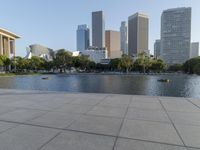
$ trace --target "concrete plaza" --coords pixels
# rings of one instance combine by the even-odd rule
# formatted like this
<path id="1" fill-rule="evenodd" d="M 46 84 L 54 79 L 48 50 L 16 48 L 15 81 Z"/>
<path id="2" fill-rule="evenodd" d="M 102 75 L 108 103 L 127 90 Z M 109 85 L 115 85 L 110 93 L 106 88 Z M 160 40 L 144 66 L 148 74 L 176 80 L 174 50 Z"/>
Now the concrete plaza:
<path id="1" fill-rule="evenodd" d="M 106 94 L 66 93 L 60 92 L 25 91 L 15 90 L 2 90 L 0 92 L 0 150 L 196 150 L 200 149 L 200 99 L 165 97 L 140 96 L 128 95 Z"/>

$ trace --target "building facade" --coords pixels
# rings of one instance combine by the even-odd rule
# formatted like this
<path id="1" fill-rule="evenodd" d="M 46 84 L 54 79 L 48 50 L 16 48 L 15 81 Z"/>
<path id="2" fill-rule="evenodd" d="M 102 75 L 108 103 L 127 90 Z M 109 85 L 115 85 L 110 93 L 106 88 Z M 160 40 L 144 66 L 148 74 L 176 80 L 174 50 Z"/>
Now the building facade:
<path id="1" fill-rule="evenodd" d="M 15 57 L 15 40 L 19 38 L 20 38 L 20 37 L 13 33 L 4 29 L 0 28 L 0 55 L 4 55 L 8 57 L 9 58 L 13 57 L 14 55 Z"/>
<path id="2" fill-rule="evenodd" d="M 108 56 L 107 50 L 105 49 L 89 48 L 89 49 L 82 52 L 80 53 L 83 55 L 88 56 L 89 60 L 95 62 L 96 63 L 100 63 L 102 60 L 107 58 Z"/>
<path id="3" fill-rule="evenodd" d="M 120 32 L 118 31 L 107 30 L 105 36 L 106 34 L 106 46 L 108 53 L 108 58 L 119 58 L 121 57 L 122 53 L 120 46 Z"/>
<path id="4" fill-rule="evenodd" d="M 105 21 L 103 11 L 98 11 L 96 12 L 92 12 L 92 46 L 100 48 L 105 47 Z"/>
<path id="5" fill-rule="evenodd" d="M 25 58 L 30 59 L 31 59 L 32 56 L 35 56 L 43 58 L 47 61 L 51 61 L 53 58 L 54 53 L 53 49 L 51 49 L 47 47 L 37 44 L 32 44 L 34 45 L 29 45 L 31 46 L 27 47 L 27 54 Z"/>
<path id="6" fill-rule="evenodd" d="M 136 56 L 140 53 L 144 52 L 148 53 L 148 49 L 149 25 L 149 20 L 148 16 L 140 13 L 136 13 L 128 18 L 128 54 L 131 56 Z"/>
<path id="7" fill-rule="evenodd" d="M 122 53 L 128 55 L 128 28 L 126 22 L 127 21 L 123 21 L 122 23 L 121 21 L 120 34 L 120 39 L 121 49 Z"/>
<path id="8" fill-rule="evenodd" d="M 191 42 L 190 56 L 190 58 L 198 57 L 199 55 L 199 42 L 193 42 L 192 44 Z"/>
<path id="9" fill-rule="evenodd" d="M 90 38 L 89 29 L 87 25 L 79 25 L 77 31 L 77 50 L 79 51 L 83 51 L 87 49 L 88 49 L 90 43 L 89 36 Z"/>
<path id="10" fill-rule="evenodd" d="M 160 58 L 161 52 L 161 41 L 160 40 L 156 40 L 154 44 L 154 58 Z"/>
<path id="11" fill-rule="evenodd" d="M 183 7 L 185 8 L 178 8 L 170 9 L 163 11 L 161 18 L 161 56 L 163 60 L 167 65 L 180 64 L 181 64 L 188 60 L 190 56 L 190 52 L 191 34 L 191 7 L 187 8 Z"/>

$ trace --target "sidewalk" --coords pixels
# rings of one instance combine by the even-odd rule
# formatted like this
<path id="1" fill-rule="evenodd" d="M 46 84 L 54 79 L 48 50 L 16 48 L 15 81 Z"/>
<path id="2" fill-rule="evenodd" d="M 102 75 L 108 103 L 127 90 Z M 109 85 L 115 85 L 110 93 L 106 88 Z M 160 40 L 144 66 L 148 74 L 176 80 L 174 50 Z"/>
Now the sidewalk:
<path id="1" fill-rule="evenodd" d="M 200 149 L 200 99 L 195 99 L 168 97 L 136 96 L 132 95 L 100 94 L 68 93 L 13 90 L 0 90 L 0 150 L 196 150 Z"/>

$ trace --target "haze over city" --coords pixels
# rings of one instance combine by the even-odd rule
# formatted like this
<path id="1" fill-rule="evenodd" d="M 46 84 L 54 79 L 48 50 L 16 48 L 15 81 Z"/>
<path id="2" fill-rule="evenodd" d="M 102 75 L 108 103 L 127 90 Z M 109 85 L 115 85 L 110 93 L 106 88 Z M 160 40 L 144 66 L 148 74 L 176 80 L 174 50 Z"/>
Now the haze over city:
<path id="1" fill-rule="evenodd" d="M 166 9 L 180 7 L 192 7 L 192 32 L 191 41 L 200 41 L 199 34 L 200 36 L 200 29 L 199 31 L 200 22 L 199 18 L 200 10 L 199 8 L 200 2 L 199 0 L 175 0 L 171 1 L 153 0 L 117 0 L 113 1 L 101 0 L 102 1 L 94 0 L 83 0 L 85 1 L 77 0 L 67 0 L 49 1 L 45 0 L 41 1 L 37 0 L 21 0 L 20 3 L 13 0 L 11 4 L 10 1 L 4 1 L 0 0 L 1 4 L 1 8 L 0 21 L 1 19 L 0 26 L 3 28 L 8 29 L 15 33 L 19 34 L 22 38 L 17 41 L 16 46 L 16 55 L 25 56 L 26 52 L 26 47 L 31 44 L 35 44 L 35 43 L 44 45 L 54 49 L 64 48 L 68 50 L 75 51 L 76 49 L 76 33 L 77 25 L 82 24 L 88 24 L 91 30 L 91 12 L 100 10 L 104 11 L 105 17 L 106 29 L 119 30 L 121 21 L 127 21 L 129 16 L 137 12 L 141 12 L 147 14 L 149 17 L 150 24 L 149 29 L 149 48 L 153 54 L 153 45 L 156 39 L 160 38 L 160 20 L 162 11 Z"/>

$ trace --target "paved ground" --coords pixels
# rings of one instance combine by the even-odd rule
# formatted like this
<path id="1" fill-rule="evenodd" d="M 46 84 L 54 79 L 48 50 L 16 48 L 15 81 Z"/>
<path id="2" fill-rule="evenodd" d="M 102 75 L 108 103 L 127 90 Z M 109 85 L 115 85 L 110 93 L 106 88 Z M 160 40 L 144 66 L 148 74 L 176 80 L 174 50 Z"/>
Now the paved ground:
<path id="1" fill-rule="evenodd" d="M 200 149 L 200 100 L 196 99 L 192 99 L 168 97 L 131 96 L 129 95 L 95 94 L 65 93 L 30 91 L 0 90 L 0 150 L 196 150 Z"/>

